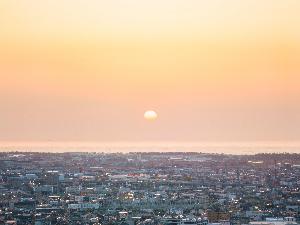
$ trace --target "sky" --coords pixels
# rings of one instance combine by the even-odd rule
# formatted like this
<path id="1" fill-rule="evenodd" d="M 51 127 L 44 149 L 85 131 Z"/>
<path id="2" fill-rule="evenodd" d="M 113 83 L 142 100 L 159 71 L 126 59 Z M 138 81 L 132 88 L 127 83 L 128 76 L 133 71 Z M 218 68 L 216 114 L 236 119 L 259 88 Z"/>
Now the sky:
<path id="1" fill-rule="evenodd" d="M 175 141 L 191 142 L 212 141 L 300 141 L 300 1 L 296 0 L 150 0 L 88 0 L 1 0 L 0 5 L 0 141 L 131 141 L 136 142 Z M 143 118 L 145 110 L 155 110 L 159 117 L 154 121 L 148 121 Z"/>

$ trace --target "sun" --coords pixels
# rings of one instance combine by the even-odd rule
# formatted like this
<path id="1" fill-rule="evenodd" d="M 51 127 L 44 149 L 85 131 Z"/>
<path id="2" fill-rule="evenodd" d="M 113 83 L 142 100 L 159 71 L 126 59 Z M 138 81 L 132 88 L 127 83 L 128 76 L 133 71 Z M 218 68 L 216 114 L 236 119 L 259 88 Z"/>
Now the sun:
<path id="1" fill-rule="evenodd" d="M 147 120 L 153 121 L 157 119 L 158 115 L 155 111 L 151 110 L 147 110 L 144 114 L 144 118 Z"/>

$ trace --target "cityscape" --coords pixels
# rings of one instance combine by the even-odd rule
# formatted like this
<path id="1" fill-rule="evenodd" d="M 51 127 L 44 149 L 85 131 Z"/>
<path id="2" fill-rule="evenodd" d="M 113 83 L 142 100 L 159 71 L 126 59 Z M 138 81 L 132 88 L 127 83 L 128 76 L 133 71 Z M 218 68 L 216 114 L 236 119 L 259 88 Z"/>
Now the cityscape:
<path id="1" fill-rule="evenodd" d="M 139 152 L 125 153 L 79 153 L 73 152 L 67 153 L 8 152 L 0 154 L 0 224 L 12 225 L 75 224 L 88 224 L 157 225 L 161 224 L 170 225 L 239 225 L 243 224 L 260 225 L 287 225 L 298 224 L 300 219 L 300 154 L 274 154 L 235 155 L 177 152 L 160 153 L 156 152 L 143 153 Z"/>
<path id="2" fill-rule="evenodd" d="M 300 225 L 300 0 L 0 0 L 0 225 Z"/>

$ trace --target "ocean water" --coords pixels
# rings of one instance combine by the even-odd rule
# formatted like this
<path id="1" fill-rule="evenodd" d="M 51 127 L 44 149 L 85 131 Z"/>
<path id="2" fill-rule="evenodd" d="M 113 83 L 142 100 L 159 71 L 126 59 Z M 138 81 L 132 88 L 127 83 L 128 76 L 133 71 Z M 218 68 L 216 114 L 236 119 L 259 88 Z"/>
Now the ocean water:
<path id="1" fill-rule="evenodd" d="M 220 143 L 218 142 L 164 142 L 112 142 L 108 143 L 98 142 L 0 142 L 0 151 L 3 152 L 11 151 L 30 152 L 95 152 L 114 153 L 119 152 L 123 153 L 134 152 L 198 152 L 207 153 L 230 154 L 238 155 L 241 154 L 277 153 L 300 153 L 300 142 L 225 142 Z"/>

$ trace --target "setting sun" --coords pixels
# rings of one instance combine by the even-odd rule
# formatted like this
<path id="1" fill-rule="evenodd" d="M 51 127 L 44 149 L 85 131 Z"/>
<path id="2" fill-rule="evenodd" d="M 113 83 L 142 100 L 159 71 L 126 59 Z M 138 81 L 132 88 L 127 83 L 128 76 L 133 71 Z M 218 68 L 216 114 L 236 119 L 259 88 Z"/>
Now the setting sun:
<path id="1" fill-rule="evenodd" d="M 156 112 L 152 110 L 149 110 L 144 113 L 144 117 L 146 120 L 150 120 L 151 121 L 156 120 L 158 116 Z"/>

